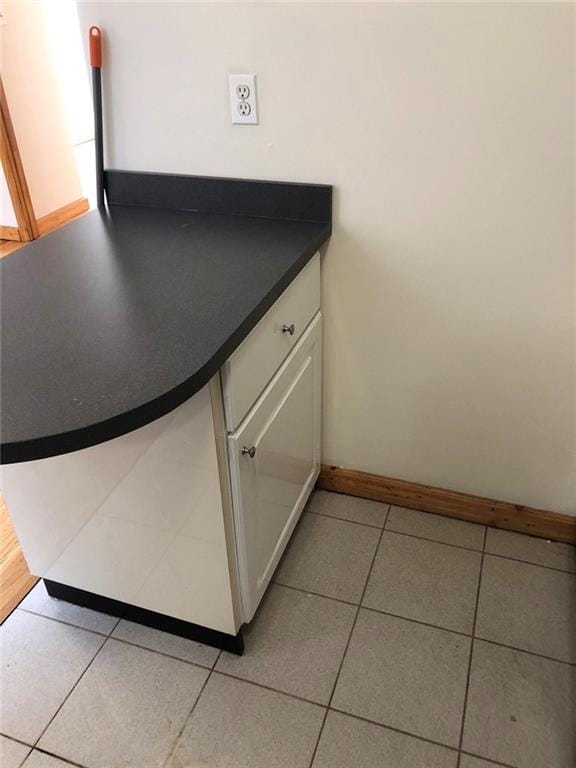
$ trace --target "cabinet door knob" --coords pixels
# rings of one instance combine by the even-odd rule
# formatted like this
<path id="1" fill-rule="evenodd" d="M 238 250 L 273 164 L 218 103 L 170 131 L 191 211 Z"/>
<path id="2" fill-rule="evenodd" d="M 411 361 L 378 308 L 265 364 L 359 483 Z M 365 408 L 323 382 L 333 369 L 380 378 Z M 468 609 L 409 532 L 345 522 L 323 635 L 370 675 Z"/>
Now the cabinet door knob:
<path id="1" fill-rule="evenodd" d="M 255 457 L 256 452 L 256 448 L 253 446 L 249 448 L 245 446 L 241 449 L 242 456 L 243 455 L 247 455 L 251 458 Z"/>
<path id="2" fill-rule="evenodd" d="M 288 333 L 292 336 L 294 335 L 295 331 L 295 325 L 293 324 L 288 325 L 286 324 L 282 324 L 281 329 L 282 333 Z"/>

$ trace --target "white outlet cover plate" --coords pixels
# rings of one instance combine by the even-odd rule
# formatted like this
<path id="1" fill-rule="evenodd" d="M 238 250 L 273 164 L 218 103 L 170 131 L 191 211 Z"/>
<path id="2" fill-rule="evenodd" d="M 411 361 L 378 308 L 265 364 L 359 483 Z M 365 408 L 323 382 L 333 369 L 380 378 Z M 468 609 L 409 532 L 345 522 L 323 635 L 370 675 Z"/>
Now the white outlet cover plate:
<path id="1" fill-rule="evenodd" d="M 258 125 L 258 117 L 256 83 L 256 74 L 231 74 L 229 77 L 229 89 L 231 116 L 232 124 L 243 124 Z M 249 92 L 246 98 L 240 98 L 238 88 L 242 87 L 241 94 L 247 86 Z"/>

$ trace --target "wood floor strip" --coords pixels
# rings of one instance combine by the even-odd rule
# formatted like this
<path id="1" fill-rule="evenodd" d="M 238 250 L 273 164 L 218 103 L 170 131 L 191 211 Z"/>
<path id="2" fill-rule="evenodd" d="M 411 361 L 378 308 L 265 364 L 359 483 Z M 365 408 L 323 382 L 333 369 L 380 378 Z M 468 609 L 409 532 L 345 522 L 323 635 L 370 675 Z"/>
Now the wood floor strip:
<path id="1" fill-rule="evenodd" d="M 0 496 L 0 623 L 3 622 L 36 583 L 38 579 L 30 574 L 13 527 L 9 517 L 6 505 Z"/>

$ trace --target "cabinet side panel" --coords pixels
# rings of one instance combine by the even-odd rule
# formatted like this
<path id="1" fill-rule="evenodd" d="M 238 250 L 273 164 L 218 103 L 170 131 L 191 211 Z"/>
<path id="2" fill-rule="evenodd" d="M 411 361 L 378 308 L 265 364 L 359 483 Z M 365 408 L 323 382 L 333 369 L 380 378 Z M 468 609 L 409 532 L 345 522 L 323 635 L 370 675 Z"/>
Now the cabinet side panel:
<path id="1" fill-rule="evenodd" d="M 224 524 L 209 386 L 174 411 L 140 430 L 91 448 L 58 457 L 3 467 L 3 485 L 9 511 L 31 571 L 50 580 L 231 634 L 236 633 Z"/>

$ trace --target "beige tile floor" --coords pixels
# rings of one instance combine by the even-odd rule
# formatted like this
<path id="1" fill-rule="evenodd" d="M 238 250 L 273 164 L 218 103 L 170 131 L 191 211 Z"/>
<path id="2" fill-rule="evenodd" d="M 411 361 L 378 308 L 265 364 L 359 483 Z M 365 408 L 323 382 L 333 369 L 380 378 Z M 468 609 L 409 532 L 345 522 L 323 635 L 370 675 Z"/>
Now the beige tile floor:
<path id="1" fill-rule="evenodd" d="M 576 767 L 576 550 L 570 546 L 341 495 L 317 491 L 311 499 L 254 622 L 246 630 L 246 651 L 243 658 L 51 599 L 40 583 L 0 629 L 2 672 L 0 704 L 0 765 L 4 768 L 232 768 L 570 768 Z"/>

